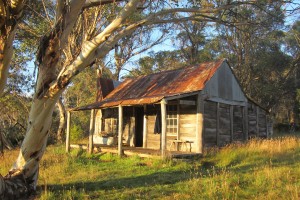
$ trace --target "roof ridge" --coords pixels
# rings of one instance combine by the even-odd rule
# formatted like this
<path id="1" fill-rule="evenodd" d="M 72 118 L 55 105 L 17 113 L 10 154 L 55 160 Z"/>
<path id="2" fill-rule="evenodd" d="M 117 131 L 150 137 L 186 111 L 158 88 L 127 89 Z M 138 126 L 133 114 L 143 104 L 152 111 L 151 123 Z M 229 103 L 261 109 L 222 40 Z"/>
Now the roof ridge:
<path id="1" fill-rule="evenodd" d="M 196 67 L 200 67 L 200 65 L 206 65 L 220 62 L 221 61 L 223 62 L 228 60 L 225 58 L 220 58 L 220 59 L 213 61 L 215 60 L 210 61 L 202 62 L 198 64 L 190 65 L 186 65 L 176 69 L 173 69 L 162 71 L 157 72 L 145 75 L 141 75 L 136 77 L 128 78 L 127 78 L 123 81 L 130 79 L 136 79 L 138 78 L 150 76 L 163 73 L 168 73 L 176 71 L 180 71 L 185 69 L 188 68 Z"/>

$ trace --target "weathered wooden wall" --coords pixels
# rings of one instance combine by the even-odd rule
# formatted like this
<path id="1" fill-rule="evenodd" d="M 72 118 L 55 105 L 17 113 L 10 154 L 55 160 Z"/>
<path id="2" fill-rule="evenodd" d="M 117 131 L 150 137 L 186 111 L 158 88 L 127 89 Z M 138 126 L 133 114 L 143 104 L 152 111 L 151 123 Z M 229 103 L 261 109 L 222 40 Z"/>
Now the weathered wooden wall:
<path id="1" fill-rule="evenodd" d="M 192 98 L 188 99 L 187 98 L 184 100 L 188 100 L 192 102 L 195 101 L 195 105 L 191 105 L 179 104 L 179 127 L 178 134 L 179 140 L 191 142 L 191 151 L 194 152 L 196 151 L 196 140 L 195 142 L 196 136 L 196 119 L 197 121 L 196 114 L 196 110 L 197 112 L 196 106 L 196 99 Z M 179 146 L 179 150 L 184 151 L 189 151 L 189 149 L 185 149 L 187 148 L 182 144 L 183 145 Z M 187 144 L 187 147 L 190 148 L 189 144 Z"/>
<path id="2" fill-rule="evenodd" d="M 216 98 L 226 100 L 241 102 L 247 102 L 247 99 L 242 90 L 240 86 L 228 65 L 224 62 L 221 67 L 217 70 L 213 77 L 207 82 L 203 91 L 203 93 L 207 95 L 210 98 Z"/>
<path id="3" fill-rule="evenodd" d="M 113 135 L 117 136 L 118 127 L 117 123 L 118 123 L 117 117 L 118 119 L 118 113 L 117 108 L 110 108 L 106 109 L 102 109 L 102 111 L 97 111 L 96 113 L 95 130 L 95 135 L 99 135 L 104 134 Z M 124 107 L 123 122 L 123 143 L 127 145 L 134 146 L 135 142 L 135 127 L 134 108 L 132 107 Z"/>
<path id="4" fill-rule="evenodd" d="M 217 144 L 217 103 L 215 102 L 208 101 L 204 101 L 204 145 L 205 147 L 216 146 Z"/>
<path id="5" fill-rule="evenodd" d="M 187 144 L 187 146 L 181 143 L 178 146 L 178 150 L 183 151 L 187 151 L 191 150 L 192 152 L 196 152 L 196 141 L 195 143 L 196 133 L 196 102 L 195 97 L 190 98 L 184 98 L 180 100 L 186 100 L 195 103 L 195 105 L 190 105 L 180 104 L 179 100 L 169 101 L 168 104 L 171 105 L 176 105 L 178 109 L 177 119 L 178 119 L 177 123 L 178 135 L 173 133 L 171 134 L 167 131 L 166 138 L 167 136 L 167 142 L 166 146 L 168 150 L 176 150 L 175 145 L 171 145 L 173 140 L 177 139 L 190 142 L 192 144 Z M 147 107 L 147 148 L 160 149 L 161 134 L 154 134 L 154 129 L 156 117 L 157 112 L 160 112 L 159 106 L 149 105 Z"/>
<path id="6" fill-rule="evenodd" d="M 219 134 L 219 145 L 222 146 L 223 146 L 231 142 L 231 130 L 230 113 L 230 105 L 219 103 L 219 130 L 218 128 Z"/>
<path id="7" fill-rule="evenodd" d="M 204 147 L 219 146 L 223 146 L 233 141 L 241 141 L 245 140 L 246 130 L 244 126 L 246 120 L 243 114 L 243 106 L 235 105 L 230 105 L 216 102 L 208 101 L 204 101 Z"/>
<path id="8" fill-rule="evenodd" d="M 267 136 L 267 122 L 266 111 L 265 111 L 258 107 L 258 122 L 259 132 L 258 137 L 265 138 L 267 138 L 268 134 Z"/>
<path id="9" fill-rule="evenodd" d="M 245 135 L 243 128 L 243 111 L 241 106 L 233 106 L 233 141 L 243 141 L 244 139 L 244 133 Z"/>
<path id="10" fill-rule="evenodd" d="M 244 106 L 238 105 L 230 105 L 223 103 L 205 100 L 204 102 L 203 137 L 203 143 L 204 147 L 223 146 L 231 142 L 238 141 L 243 141 L 248 138 L 255 137 L 267 137 L 271 129 L 267 124 L 268 119 L 266 111 L 265 111 L 252 102 L 248 102 L 247 106 L 244 110 Z M 168 150 L 176 150 L 176 146 L 172 145 L 172 149 L 170 149 L 173 139 L 178 139 L 182 141 L 187 141 L 191 142 L 191 151 L 194 152 L 196 151 L 197 108 L 196 103 L 196 97 L 192 95 L 192 97 L 169 101 L 169 105 L 176 105 L 178 110 L 177 119 L 178 119 L 177 124 L 178 130 L 177 134 L 166 132 L 167 142 L 166 146 Z M 146 135 L 147 148 L 156 149 L 161 149 L 161 134 L 155 134 L 154 129 L 157 113 L 160 113 L 160 105 L 146 105 L 147 127 L 147 137 Z M 135 143 L 135 112 L 134 107 L 124 107 L 124 120 L 123 133 L 124 143 L 133 147 Z M 117 114 L 116 109 L 104 109 L 102 112 L 102 130 L 108 133 L 114 131 L 110 120 L 117 118 Z M 190 145 L 187 145 L 188 150 L 184 144 L 179 144 L 178 149 L 181 151 L 189 151 Z M 97 123 L 101 123 L 100 117 L 96 117 L 96 124 Z M 96 116 L 101 115 L 97 113 Z M 185 102 L 179 100 L 185 100 Z"/>
<path id="11" fill-rule="evenodd" d="M 106 133 L 107 134 L 116 134 L 117 136 L 117 124 L 118 112 L 117 108 L 110 108 L 106 109 L 103 109 L 102 112 L 102 129 L 101 131 Z"/>
<path id="12" fill-rule="evenodd" d="M 147 109 L 146 107 L 147 113 L 147 129 L 147 148 L 154 149 L 160 149 L 161 134 L 154 134 L 154 129 L 156 117 L 157 113 L 160 112 L 160 107 L 153 105 L 147 105 Z"/>
<path id="13" fill-rule="evenodd" d="M 99 109 L 96 110 L 95 119 L 95 130 L 94 134 L 97 135 L 99 135 L 101 132 L 101 125 L 102 121 L 101 123 L 102 115 L 102 111 Z"/>
<path id="14" fill-rule="evenodd" d="M 249 134 L 249 138 L 257 137 L 266 138 L 269 136 L 271 131 L 272 131 L 271 121 L 270 119 L 268 123 L 268 115 L 265 110 L 261 109 L 260 107 L 255 104 L 251 102 L 249 102 L 248 105 L 248 118 Z"/>

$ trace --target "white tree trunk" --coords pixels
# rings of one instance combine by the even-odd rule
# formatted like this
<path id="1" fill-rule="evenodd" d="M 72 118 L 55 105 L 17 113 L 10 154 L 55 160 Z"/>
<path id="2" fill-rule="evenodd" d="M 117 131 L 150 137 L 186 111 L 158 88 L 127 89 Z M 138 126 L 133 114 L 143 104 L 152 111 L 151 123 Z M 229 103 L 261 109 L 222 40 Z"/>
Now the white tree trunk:
<path id="1" fill-rule="evenodd" d="M 20 196 L 23 196 L 24 194 L 28 194 L 36 189 L 37 179 L 38 179 L 39 163 L 44 153 L 46 147 L 49 131 L 51 124 L 53 111 L 55 107 L 55 104 L 59 97 L 59 94 L 50 98 L 34 99 L 29 116 L 27 132 L 21 147 L 19 155 L 8 175 L 1 180 L 0 184 L 0 188 L 4 189 L 4 191 L 0 191 L 0 199 L 16 199 Z"/>
<path id="2" fill-rule="evenodd" d="M 59 125 L 57 133 L 57 138 L 58 142 L 62 143 L 63 141 L 63 136 L 65 132 L 66 124 L 67 120 L 66 122 L 66 112 L 65 107 L 60 97 L 57 103 L 57 105 L 59 109 Z"/>

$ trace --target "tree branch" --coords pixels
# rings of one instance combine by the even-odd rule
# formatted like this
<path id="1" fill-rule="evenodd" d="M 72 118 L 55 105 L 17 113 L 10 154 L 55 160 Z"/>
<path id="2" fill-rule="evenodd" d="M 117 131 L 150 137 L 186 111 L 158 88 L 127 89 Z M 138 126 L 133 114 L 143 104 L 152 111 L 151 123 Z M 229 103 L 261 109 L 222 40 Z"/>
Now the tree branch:
<path id="1" fill-rule="evenodd" d="M 100 6 L 108 4 L 120 2 L 124 1 L 126 0 L 87 0 L 83 7 L 83 9 L 87 9 L 88 8 Z"/>

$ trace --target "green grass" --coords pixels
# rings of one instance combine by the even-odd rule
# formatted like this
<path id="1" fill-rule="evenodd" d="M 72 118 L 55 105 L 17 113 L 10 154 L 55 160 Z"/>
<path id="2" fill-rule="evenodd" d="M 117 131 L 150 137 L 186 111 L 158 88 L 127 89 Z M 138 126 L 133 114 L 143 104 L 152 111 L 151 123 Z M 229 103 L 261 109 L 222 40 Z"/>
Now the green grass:
<path id="1" fill-rule="evenodd" d="M 293 136 L 288 137 L 280 137 L 268 140 L 252 140 L 244 144 L 233 144 L 221 149 L 212 149 L 205 153 L 205 157 L 198 160 L 188 161 L 177 161 L 153 159 L 143 159 L 136 157 L 119 158 L 111 154 L 98 154 L 90 156 L 79 150 L 72 150 L 70 154 L 65 154 L 63 146 L 49 146 L 41 163 L 39 185 L 36 199 L 152 199 L 273 199 L 300 199 L 300 138 Z M 6 152 L 0 168 L 2 175 L 9 169 L 9 157 L 17 155 L 18 151 Z"/>

